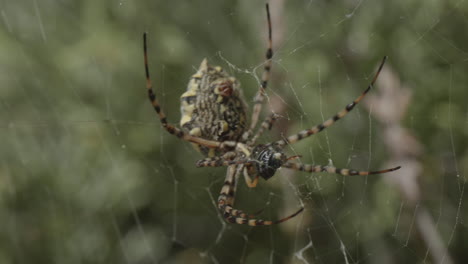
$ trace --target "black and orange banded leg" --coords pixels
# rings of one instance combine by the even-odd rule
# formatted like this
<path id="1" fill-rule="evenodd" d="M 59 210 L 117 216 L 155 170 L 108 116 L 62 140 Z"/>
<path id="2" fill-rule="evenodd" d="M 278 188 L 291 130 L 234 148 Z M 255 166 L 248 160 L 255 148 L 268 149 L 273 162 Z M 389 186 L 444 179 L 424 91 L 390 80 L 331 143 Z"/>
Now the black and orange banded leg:
<path id="1" fill-rule="evenodd" d="M 218 199 L 218 209 L 226 221 L 232 223 L 241 224 L 245 224 L 251 226 L 272 225 L 281 223 L 286 221 L 294 217 L 303 211 L 304 208 L 300 208 L 299 210 L 292 214 L 284 218 L 275 221 L 252 218 L 252 215 L 249 215 L 242 211 L 233 208 L 234 201 L 236 188 L 236 178 L 238 173 L 242 173 L 244 166 L 242 165 L 231 165 L 228 169 L 224 184 L 221 190 L 220 195 Z"/>
<path id="2" fill-rule="evenodd" d="M 344 109 L 339 112 L 332 117 L 328 119 L 324 122 L 309 129 L 303 130 L 296 134 L 289 136 L 286 138 L 275 142 L 274 144 L 284 147 L 286 145 L 295 143 L 305 138 L 320 132 L 326 128 L 331 126 L 339 120 L 346 116 L 364 97 L 370 90 L 373 86 L 379 75 L 388 56 L 385 56 L 382 61 L 377 71 L 368 87 L 362 93 L 362 94 L 351 103 L 347 105 Z"/>
<path id="3" fill-rule="evenodd" d="M 271 69 L 272 63 L 273 52 L 272 45 L 272 28 L 269 6 L 267 2 L 266 8 L 268 27 L 268 46 L 266 54 L 265 53 L 266 60 L 264 63 L 264 70 L 262 75 L 261 82 L 259 89 L 254 99 L 254 105 L 251 120 L 251 124 L 249 129 L 246 135 L 251 135 L 257 124 L 261 110 L 264 99 L 265 90 L 266 90 L 270 76 Z"/>
<path id="4" fill-rule="evenodd" d="M 336 174 L 346 176 L 363 176 L 375 174 L 382 174 L 387 173 L 398 170 L 402 166 L 398 166 L 393 168 L 376 171 L 359 171 L 351 169 L 341 168 L 337 168 L 329 166 L 319 165 L 300 164 L 300 163 L 287 162 L 281 167 L 292 169 L 297 171 L 310 172 L 324 172 L 332 174 Z"/>

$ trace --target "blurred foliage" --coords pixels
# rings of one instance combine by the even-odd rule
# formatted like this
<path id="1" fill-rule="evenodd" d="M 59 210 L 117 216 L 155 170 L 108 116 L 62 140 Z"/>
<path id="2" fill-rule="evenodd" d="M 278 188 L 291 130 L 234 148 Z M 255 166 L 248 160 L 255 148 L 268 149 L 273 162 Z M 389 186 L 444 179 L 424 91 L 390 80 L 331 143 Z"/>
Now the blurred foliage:
<path id="1" fill-rule="evenodd" d="M 465 188 L 468 169 L 468 74 L 468 22 L 466 1 L 276 1 L 271 3 L 274 25 L 273 34 L 282 40 L 276 45 L 272 80 L 268 93 L 282 98 L 287 107 L 285 116 L 292 132 L 307 128 L 332 115 L 356 97 L 367 85 L 375 67 L 384 54 L 390 57 L 387 67 L 391 67 L 414 95 L 404 123 L 424 145 L 423 172 L 419 181 L 424 199 L 416 207 L 410 206 L 382 176 L 345 178 L 340 176 L 295 174 L 287 178 L 280 174 L 251 191 L 240 181 L 236 206 L 249 212 L 266 208 L 260 217 L 275 219 L 293 211 L 304 201 L 307 210 L 295 219 L 277 226 L 255 228 L 223 224 L 214 205 L 224 178 L 225 168 L 195 169 L 194 162 L 201 157 L 188 143 L 180 141 L 163 130 L 146 97 L 142 48 L 142 33 L 148 31 L 150 68 L 157 95 L 171 122 L 177 124 L 179 117 L 179 97 L 184 91 L 189 77 L 205 56 L 214 65 L 220 65 L 240 79 L 247 98 L 252 98 L 257 88 L 266 45 L 266 21 L 263 1 L 134 1 L 8 0 L 0 2 L 0 133 L 2 141 L 0 152 L 0 263 L 262 263 L 272 260 L 276 263 L 332 263 L 336 262 L 397 263 L 431 262 L 429 251 L 413 226 L 413 216 L 420 204 L 428 207 L 451 257 L 459 263 L 468 258 L 464 241 L 468 234 L 466 219 L 468 212 Z M 293 151 L 301 154 L 306 162 L 356 168 L 381 168 L 388 155 L 382 143 L 381 125 L 360 105 L 344 120 L 322 133 L 295 146 Z M 278 138 L 272 133 L 264 137 L 264 142 Z"/>

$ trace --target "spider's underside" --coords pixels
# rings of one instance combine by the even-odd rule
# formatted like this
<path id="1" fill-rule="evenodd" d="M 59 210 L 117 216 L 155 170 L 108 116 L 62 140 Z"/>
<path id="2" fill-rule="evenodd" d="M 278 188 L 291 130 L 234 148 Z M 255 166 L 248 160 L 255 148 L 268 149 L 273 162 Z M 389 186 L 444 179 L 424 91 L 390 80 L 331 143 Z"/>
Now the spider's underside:
<path id="1" fill-rule="evenodd" d="M 266 118 L 254 134 L 257 124 L 269 78 L 273 54 L 271 24 L 268 3 L 266 6 L 269 38 L 262 78 L 259 89 L 254 99 L 254 105 L 250 125 L 247 127 L 246 110 L 246 105 L 237 80 L 229 75 L 218 66 L 212 68 L 204 58 L 197 72 L 190 79 L 187 90 L 181 97 L 181 107 L 182 117 L 180 123 L 182 130 L 167 122 L 164 112 L 161 109 L 153 90 L 149 74 L 147 50 L 146 32 L 144 36 L 144 54 L 148 96 L 165 130 L 181 139 L 191 142 L 194 147 L 207 157 L 195 163 L 197 167 L 209 167 L 228 166 L 226 177 L 218 199 L 218 208 L 226 221 L 239 224 L 247 224 L 251 226 L 277 224 L 292 218 L 303 211 L 303 207 L 287 217 L 274 221 L 268 221 L 255 218 L 239 210 L 233 208 L 235 196 L 237 178 L 243 173 L 247 185 L 254 188 L 257 184 L 259 176 L 266 180 L 273 176 L 280 167 L 307 172 L 323 172 L 339 174 L 344 176 L 377 174 L 390 172 L 399 169 L 399 167 L 377 171 L 359 171 L 347 169 L 340 169 L 328 166 L 303 164 L 290 161 L 299 156 L 287 157 L 283 150 L 286 145 L 293 144 L 307 137 L 320 132 L 348 114 L 362 99 L 373 86 L 385 62 L 385 57 L 367 89 L 356 99 L 335 115 L 324 122 L 311 128 L 277 141 L 265 144 L 256 144 L 257 139 L 267 130 L 271 129 L 277 117 L 274 113 Z"/>

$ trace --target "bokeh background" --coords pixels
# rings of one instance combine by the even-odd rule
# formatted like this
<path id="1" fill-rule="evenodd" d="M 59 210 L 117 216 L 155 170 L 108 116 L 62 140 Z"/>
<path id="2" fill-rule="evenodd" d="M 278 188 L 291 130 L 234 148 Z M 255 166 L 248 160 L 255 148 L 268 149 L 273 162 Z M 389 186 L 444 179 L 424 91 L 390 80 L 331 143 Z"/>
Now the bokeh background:
<path id="1" fill-rule="evenodd" d="M 179 96 L 185 91 L 188 80 L 205 56 L 212 65 L 220 65 L 241 81 L 248 105 L 258 88 L 266 46 L 266 15 L 263 1 L 140 1 L 2 0 L 0 5 L 0 263 L 461 263 L 468 258 L 467 202 L 468 138 L 468 2 L 463 0 L 433 1 L 321 1 L 293 1 L 271 0 L 274 46 L 273 71 L 263 115 L 275 111 L 283 116 L 276 127 L 260 140 L 265 143 L 321 122 L 341 109 L 359 95 L 368 84 L 381 58 L 388 54 L 389 59 L 375 88 L 351 114 L 329 129 L 288 149 L 290 155 L 302 155 L 301 162 L 371 170 L 403 165 L 401 170 L 389 174 L 347 178 L 335 175 L 299 173 L 283 170 L 266 182 L 262 180 L 257 188 L 249 189 L 239 180 L 236 207 L 251 213 L 263 209 L 260 218 L 279 219 L 304 206 L 306 210 L 294 219 L 276 226 L 254 228 L 223 223 L 214 205 L 225 177 L 226 168 L 194 168 L 195 161 L 203 157 L 186 142 L 180 141 L 163 130 L 146 96 L 142 47 L 142 32 L 149 33 L 149 62 L 156 93 L 170 121 L 177 124 L 179 119 Z"/>

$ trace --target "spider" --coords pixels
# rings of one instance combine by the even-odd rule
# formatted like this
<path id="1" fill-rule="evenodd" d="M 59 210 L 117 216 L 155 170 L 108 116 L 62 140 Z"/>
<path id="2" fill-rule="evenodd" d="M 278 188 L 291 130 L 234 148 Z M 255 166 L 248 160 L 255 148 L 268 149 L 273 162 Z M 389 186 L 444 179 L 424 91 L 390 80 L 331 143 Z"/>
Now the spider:
<path id="1" fill-rule="evenodd" d="M 290 161 L 300 156 L 287 156 L 284 151 L 284 147 L 316 134 L 329 127 L 345 116 L 360 102 L 373 86 L 387 58 L 385 56 L 371 82 L 361 95 L 339 112 L 324 122 L 313 127 L 276 141 L 265 144 L 256 144 L 257 139 L 267 130 L 271 128 L 278 117 L 275 113 L 266 117 L 254 135 L 259 118 L 265 93 L 269 79 L 273 56 L 272 43 L 272 30 L 269 7 L 266 3 L 266 9 L 268 29 L 268 44 L 264 69 L 259 88 L 254 98 L 254 103 L 250 125 L 246 125 L 246 104 L 239 86 L 239 82 L 218 66 L 211 67 L 205 58 L 196 73 L 191 77 L 186 91 L 181 97 L 181 129 L 169 123 L 157 100 L 153 90 L 149 72 L 147 49 L 147 33 L 143 34 L 144 63 L 148 96 L 165 130 L 181 139 L 192 143 L 193 147 L 207 157 L 196 162 L 196 167 L 213 167 L 228 166 L 226 177 L 217 202 L 218 209 L 227 222 L 253 226 L 278 224 L 291 219 L 303 211 L 303 206 L 293 214 L 275 221 L 258 219 L 239 210 L 233 208 L 235 196 L 237 179 L 242 173 L 248 187 L 252 188 L 256 186 L 260 176 L 266 180 L 272 177 L 279 168 L 289 168 L 297 171 L 312 172 L 325 172 L 346 176 L 380 174 L 399 170 L 400 166 L 378 171 L 361 171 L 335 168 L 330 166 L 302 164 Z"/>

